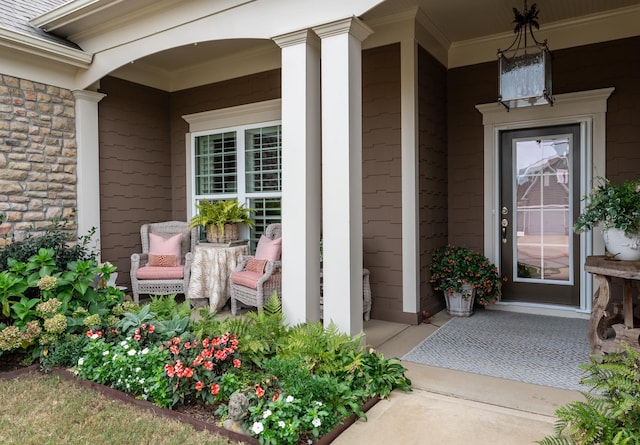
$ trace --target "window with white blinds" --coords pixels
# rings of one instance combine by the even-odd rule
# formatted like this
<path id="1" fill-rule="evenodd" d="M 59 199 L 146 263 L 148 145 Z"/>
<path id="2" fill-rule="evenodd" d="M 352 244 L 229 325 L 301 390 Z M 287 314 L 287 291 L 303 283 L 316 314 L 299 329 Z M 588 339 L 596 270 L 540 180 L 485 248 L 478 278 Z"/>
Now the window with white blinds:
<path id="1" fill-rule="evenodd" d="M 192 207 L 201 200 L 237 199 L 255 210 L 253 216 L 256 224 L 250 235 L 253 246 L 269 223 L 280 221 L 281 209 L 282 163 L 281 127 L 280 122 L 266 122 L 257 124 L 246 125 L 211 131 L 192 133 L 192 143 L 193 151 L 191 171 L 193 172 L 192 185 L 193 194 Z"/>

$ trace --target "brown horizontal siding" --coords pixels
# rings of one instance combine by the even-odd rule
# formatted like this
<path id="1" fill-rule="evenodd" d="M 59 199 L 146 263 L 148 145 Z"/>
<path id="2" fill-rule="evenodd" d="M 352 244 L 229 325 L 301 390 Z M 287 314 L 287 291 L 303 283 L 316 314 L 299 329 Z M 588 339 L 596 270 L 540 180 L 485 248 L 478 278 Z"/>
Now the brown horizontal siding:
<path id="1" fill-rule="evenodd" d="M 118 284 L 129 285 L 130 254 L 141 251 L 139 230 L 141 225 L 148 222 L 171 220 L 171 167 L 168 124 L 169 95 L 165 92 L 111 77 L 101 80 L 101 91 L 107 95 L 99 104 L 100 177 L 101 197 L 101 224 L 102 260 L 111 262 L 119 268 Z"/>
<path id="2" fill-rule="evenodd" d="M 448 234 L 447 223 L 448 172 L 447 163 L 447 124 L 446 120 L 447 94 L 446 69 L 421 47 L 418 53 L 419 77 L 418 81 L 419 119 L 419 181 L 420 265 L 419 272 L 421 309 L 434 314 L 444 307 L 442 296 L 435 294 L 428 281 L 430 277 L 428 267 L 433 251 L 447 243 Z"/>
<path id="3" fill-rule="evenodd" d="M 386 320 L 398 320 L 404 317 L 402 310 L 402 263 L 401 186 L 400 115 L 400 46 L 395 44 L 364 51 L 362 61 L 363 83 L 363 265 L 369 269 L 372 294 L 372 318 Z"/>

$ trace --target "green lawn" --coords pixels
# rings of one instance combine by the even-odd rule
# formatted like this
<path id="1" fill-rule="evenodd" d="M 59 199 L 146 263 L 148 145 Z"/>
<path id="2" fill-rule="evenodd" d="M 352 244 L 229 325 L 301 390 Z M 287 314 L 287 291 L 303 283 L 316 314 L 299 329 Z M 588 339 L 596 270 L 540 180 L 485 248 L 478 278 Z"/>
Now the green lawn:
<path id="1" fill-rule="evenodd" d="M 195 445 L 221 445 L 238 444 L 206 431 L 196 431 L 192 426 L 154 415 L 147 411 L 117 400 L 111 400 L 97 392 L 80 386 L 54 375 L 48 375 L 32 372 L 12 380 L 0 380 L 0 442 L 4 445 L 18 444 L 23 445 L 60 445 L 112 444 Z"/>

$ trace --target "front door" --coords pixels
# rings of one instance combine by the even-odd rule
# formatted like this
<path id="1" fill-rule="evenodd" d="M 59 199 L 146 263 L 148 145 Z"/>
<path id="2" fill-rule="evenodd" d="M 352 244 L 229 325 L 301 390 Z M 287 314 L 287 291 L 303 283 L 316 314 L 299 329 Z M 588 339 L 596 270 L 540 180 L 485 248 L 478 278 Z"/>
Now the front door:
<path id="1" fill-rule="evenodd" d="M 580 158 L 580 125 L 566 125 L 532 129 L 505 131 L 501 133 L 500 144 L 500 206 L 501 271 L 509 280 L 503 285 L 502 300 L 576 306 L 580 304 L 579 273 L 580 243 L 572 228 L 574 217 L 579 210 Z"/>

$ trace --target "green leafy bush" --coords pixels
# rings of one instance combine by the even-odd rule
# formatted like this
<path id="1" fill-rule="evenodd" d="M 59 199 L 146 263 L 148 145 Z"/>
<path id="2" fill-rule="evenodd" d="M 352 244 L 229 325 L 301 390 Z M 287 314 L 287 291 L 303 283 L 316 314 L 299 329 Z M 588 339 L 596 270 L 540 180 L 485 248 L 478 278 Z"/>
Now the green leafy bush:
<path id="1" fill-rule="evenodd" d="M 555 435 L 547 437 L 538 443 L 542 445 L 640 445 L 640 353 L 624 345 L 624 351 L 602 355 L 593 356 L 590 363 L 580 367 L 590 374 L 581 383 L 592 388 L 592 392 L 582 392 L 586 400 L 573 402 L 559 408 L 556 413 Z"/>
<path id="2" fill-rule="evenodd" d="M 28 231 L 24 240 L 20 241 L 13 239 L 11 243 L 0 249 L 0 269 L 7 269 L 9 257 L 19 262 L 27 262 L 29 258 L 37 254 L 42 249 L 54 249 L 53 259 L 58 270 L 63 270 L 67 269 L 67 264 L 73 261 L 95 259 L 97 255 L 89 249 L 89 244 L 95 233 L 94 227 L 89 234 L 82 236 L 77 242 L 74 236 L 75 232 L 71 226 L 71 222 L 67 219 L 55 220 L 40 233 L 33 231 Z"/>

